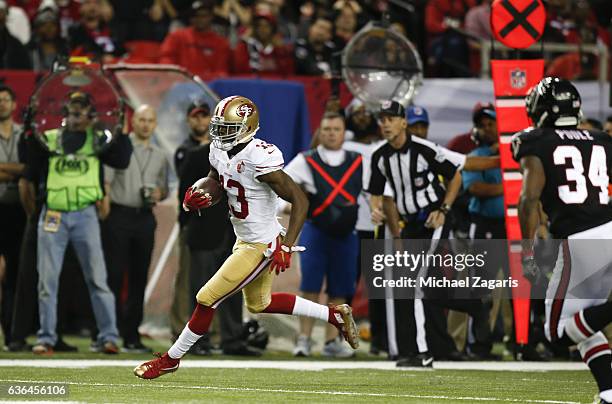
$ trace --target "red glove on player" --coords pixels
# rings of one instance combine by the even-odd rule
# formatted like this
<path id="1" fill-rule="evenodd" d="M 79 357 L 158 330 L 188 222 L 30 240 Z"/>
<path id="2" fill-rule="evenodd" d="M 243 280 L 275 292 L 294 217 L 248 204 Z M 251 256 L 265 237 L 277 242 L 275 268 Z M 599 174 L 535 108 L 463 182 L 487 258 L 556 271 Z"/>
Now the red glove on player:
<path id="1" fill-rule="evenodd" d="M 306 247 L 298 246 L 294 246 L 290 247 L 283 244 L 278 243 L 274 251 L 268 250 L 271 255 L 267 255 L 271 257 L 270 272 L 275 271 L 277 275 L 289 268 L 291 264 L 291 256 L 292 252 L 300 251 L 304 251 Z"/>
<path id="2" fill-rule="evenodd" d="M 190 187 L 186 191 L 183 203 L 183 210 L 188 211 L 199 210 L 203 208 L 209 208 L 212 204 L 212 197 L 209 193 L 204 193 L 196 188 Z"/>

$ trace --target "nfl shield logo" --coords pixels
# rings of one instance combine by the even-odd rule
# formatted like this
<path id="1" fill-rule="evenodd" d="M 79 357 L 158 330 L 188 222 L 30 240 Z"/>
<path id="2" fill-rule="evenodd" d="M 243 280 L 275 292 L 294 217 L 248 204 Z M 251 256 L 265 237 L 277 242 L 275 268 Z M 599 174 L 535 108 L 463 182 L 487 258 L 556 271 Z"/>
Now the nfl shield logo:
<path id="1" fill-rule="evenodd" d="M 526 72 L 525 70 L 515 69 L 517 70 L 512 70 L 510 73 L 510 83 L 512 88 L 519 89 L 524 88 L 526 85 Z"/>

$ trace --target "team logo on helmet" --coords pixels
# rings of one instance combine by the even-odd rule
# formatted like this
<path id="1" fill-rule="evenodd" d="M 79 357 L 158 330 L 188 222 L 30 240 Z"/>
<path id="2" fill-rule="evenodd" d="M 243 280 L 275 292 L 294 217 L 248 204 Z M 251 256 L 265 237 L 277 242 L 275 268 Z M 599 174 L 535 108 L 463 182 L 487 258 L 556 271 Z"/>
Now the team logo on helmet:
<path id="1" fill-rule="evenodd" d="M 241 117 L 247 117 L 253 114 L 254 110 L 254 106 L 249 103 L 246 103 L 239 106 L 236 111 L 236 114 Z"/>
<path id="2" fill-rule="evenodd" d="M 391 108 L 392 104 L 392 101 L 388 100 L 385 100 L 381 102 L 381 105 L 382 109 L 387 109 Z"/>

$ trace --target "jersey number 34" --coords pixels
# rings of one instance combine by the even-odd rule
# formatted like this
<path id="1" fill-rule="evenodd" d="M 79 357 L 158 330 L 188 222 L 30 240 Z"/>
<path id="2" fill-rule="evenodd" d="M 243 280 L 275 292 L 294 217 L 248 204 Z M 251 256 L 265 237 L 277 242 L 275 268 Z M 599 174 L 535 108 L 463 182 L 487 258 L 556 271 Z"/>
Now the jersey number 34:
<path id="1" fill-rule="evenodd" d="M 569 185 L 562 185 L 558 186 L 558 191 L 559 197 L 565 204 L 577 204 L 584 203 L 588 196 L 587 177 L 594 188 L 599 188 L 599 202 L 602 204 L 608 204 L 608 191 L 609 177 L 607 171 L 607 161 L 605 148 L 600 145 L 594 145 L 592 151 L 588 169 L 588 173 L 585 173 L 582 154 L 577 147 L 569 145 L 562 145 L 556 147 L 553 153 L 554 165 L 563 166 L 567 164 L 569 158 L 571 166 L 565 169 L 565 174 L 568 182 L 573 183 L 573 188 Z"/>

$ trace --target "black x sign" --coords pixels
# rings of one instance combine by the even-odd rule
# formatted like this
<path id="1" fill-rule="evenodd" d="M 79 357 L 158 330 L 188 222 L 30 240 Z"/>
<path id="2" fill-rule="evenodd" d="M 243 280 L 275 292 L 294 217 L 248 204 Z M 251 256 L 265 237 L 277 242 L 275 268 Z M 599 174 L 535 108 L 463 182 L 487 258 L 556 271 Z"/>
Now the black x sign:
<path id="1" fill-rule="evenodd" d="M 514 19 L 503 28 L 499 33 L 502 38 L 504 38 L 511 32 L 520 25 L 524 28 L 527 33 L 534 39 L 538 38 L 540 34 L 527 20 L 530 14 L 534 12 L 539 7 L 539 3 L 534 0 L 521 12 L 520 12 L 511 4 L 509 0 L 503 0 L 501 3 L 507 11 L 511 14 Z"/>

